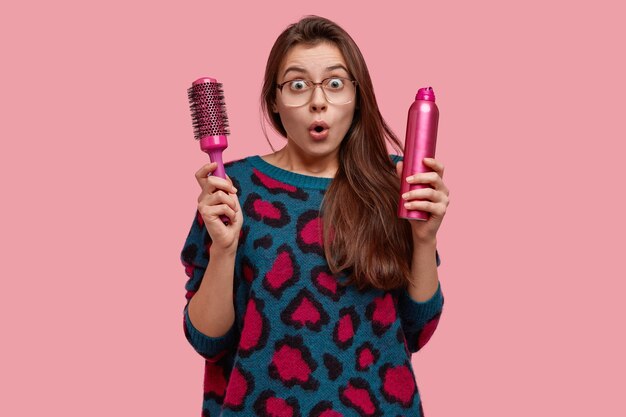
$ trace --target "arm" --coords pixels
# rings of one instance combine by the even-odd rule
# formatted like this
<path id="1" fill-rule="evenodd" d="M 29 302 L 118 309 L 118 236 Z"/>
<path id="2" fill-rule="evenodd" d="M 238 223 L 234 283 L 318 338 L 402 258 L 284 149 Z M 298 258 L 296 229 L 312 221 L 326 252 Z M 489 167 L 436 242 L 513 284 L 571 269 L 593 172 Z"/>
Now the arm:
<path id="1" fill-rule="evenodd" d="M 210 259 L 199 288 L 188 303 L 187 312 L 193 326 L 202 333 L 213 338 L 219 338 L 226 334 L 234 324 L 235 314 L 233 300 L 233 273 L 236 253 L 224 253 L 210 249 Z"/>
<path id="2" fill-rule="evenodd" d="M 404 333 L 409 351 L 413 353 L 421 349 L 429 340 L 437 327 L 442 312 L 444 301 L 440 283 L 438 277 L 437 268 L 440 264 L 440 259 L 436 247 L 436 242 L 415 244 L 411 267 L 412 282 L 406 289 L 400 291 L 399 300 L 399 312 Z"/>
<path id="3" fill-rule="evenodd" d="M 187 339 L 194 349 L 205 358 L 212 361 L 217 360 L 225 353 L 236 348 L 238 335 L 235 324 L 235 310 L 233 301 L 235 252 L 222 253 L 211 248 L 210 238 L 202 223 L 200 214 L 197 213 L 181 254 L 181 259 L 189 279 L 186 284 L 187 294 L 187 303 L 184 309 L 184 332 Z"/>
<path id="4" fill-rule="evenodd" d="M 432 298 L 435 294 L 439 286 L 437 266 L 439 266 L 438 258 L 438 254 L 436 250 L 436 241 L 431 242 L 419 243 L 414 244 L 413 256 L 411 266 L 411 271 L 412 281 L 408 287 L 409 294 L 413 300 L 423 303 Z"/>
<path id="5" fill-rule="evenodd" d="M 444 300 L 438 277 L 437 268 L 441 262 L 436 246 L 436 240 L 430 241 L 424 241 L 413 235 L 414 248 L 411 265 L 411 284 L 405 289 L 400 290 L 398 300 L 398 308 L 402 327 L 409 351 L 413 353 L 422 348 L 428 341 L 437 327 L 443 306 Z M 397 163 L 403 160 L 402 156 L 393 154 L 389 156 L 398 170 Z"/>

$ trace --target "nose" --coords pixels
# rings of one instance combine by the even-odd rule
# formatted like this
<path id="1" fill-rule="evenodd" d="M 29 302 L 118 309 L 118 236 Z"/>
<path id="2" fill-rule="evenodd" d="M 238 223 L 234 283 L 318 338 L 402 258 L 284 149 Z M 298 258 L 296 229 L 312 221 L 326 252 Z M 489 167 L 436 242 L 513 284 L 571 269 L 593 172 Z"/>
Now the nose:
<path id="1" fill-rule="evenodd" d="M 328 103 L 325 96 L 323 91 L 321 85 L 317 85 L 313 90 L 311 99 L 310 103 L 310 107 L 312 111 L 321 111 L 326 109 Z"/>

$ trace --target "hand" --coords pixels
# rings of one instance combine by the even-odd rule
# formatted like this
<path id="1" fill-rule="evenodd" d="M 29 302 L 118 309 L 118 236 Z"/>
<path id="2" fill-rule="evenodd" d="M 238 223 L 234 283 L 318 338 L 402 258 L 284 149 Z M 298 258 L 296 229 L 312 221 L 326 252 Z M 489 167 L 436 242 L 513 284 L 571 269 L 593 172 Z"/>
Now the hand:
<path id="1" fill-rule="evenodd" d="M 232 182 L 228 176 L 224 179 L 214 176 L 208 176 L 208 174 L 213 172 L 217 168 L 217 164 L 213 162 L 205 165 L 196 172 L 195 176 L 202 190 L 198 198 L 198 210 L 202 217 L 206 228 L 212 240 L 212 246 L 220 249 L 236 251 L 241 228 L 243 224 L 243 219 L 242 212 L 236 192 Z M 220 215 L 226 215 L 230 221 L 227 226 L 220 218 Z"/>
<path id="2" fill-rule="evenodd" d="M 424 158 L 424 164 L 428 167 L 432 168 L 435 172 L 427 172 L 413 175 L 414 179 L 407 181 L 411 184 L 429 184 L 430 187 L 415 190 L 407 192 L 403 198 L 408 205 L 406 209 L 413 210 L 422 210 L 430 213 L 428 221 L 414 220 L 409 220 L 412 230 L 415 243 L 422 242 L 431 242 L 436 239 L 436 234 L 440 226 L 449 204 L 449 190 L 442 181 L 444 169 L 443 165 L 434 159 L 430 158 Z M 402 179 L 403 162 L 401 161 L 396 164 L 396 170 L 398 177 L 405 182 L 408 179 Z"/>

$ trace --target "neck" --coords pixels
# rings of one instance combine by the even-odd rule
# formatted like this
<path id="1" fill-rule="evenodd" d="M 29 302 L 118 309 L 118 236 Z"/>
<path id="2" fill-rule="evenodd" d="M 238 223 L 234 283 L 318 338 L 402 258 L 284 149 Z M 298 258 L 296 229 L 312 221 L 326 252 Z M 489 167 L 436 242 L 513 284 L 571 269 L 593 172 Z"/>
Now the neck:
<path id="1" fill-rule="evenodd" d="M 338 168 L 338 161 L 337 150 L 330 155 L 318 156 L 304 155 L 294 151 L 288 144 L 280 150 L 269 156 L 269 162 L 281 168 L 292 172 L 311 176 L 333 178 Z"/>

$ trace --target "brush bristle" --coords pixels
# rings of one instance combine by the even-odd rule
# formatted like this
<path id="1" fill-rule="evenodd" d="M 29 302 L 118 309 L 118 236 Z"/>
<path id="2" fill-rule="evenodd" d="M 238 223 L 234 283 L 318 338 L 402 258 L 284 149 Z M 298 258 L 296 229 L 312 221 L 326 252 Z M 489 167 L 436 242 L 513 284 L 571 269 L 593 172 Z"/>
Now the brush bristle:
<path id="1" fill-rule="evenodd" d="M 205 81 L 200 83 L 194 83 L 188 90 L 188 95 L 194 132 L 194 137 L 198 140 L 206 136 L 225 136 L 230 134 L 228 127 L 228 118 L 226 112 L 225 101 L 221 83 Z"/>

